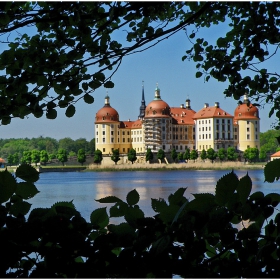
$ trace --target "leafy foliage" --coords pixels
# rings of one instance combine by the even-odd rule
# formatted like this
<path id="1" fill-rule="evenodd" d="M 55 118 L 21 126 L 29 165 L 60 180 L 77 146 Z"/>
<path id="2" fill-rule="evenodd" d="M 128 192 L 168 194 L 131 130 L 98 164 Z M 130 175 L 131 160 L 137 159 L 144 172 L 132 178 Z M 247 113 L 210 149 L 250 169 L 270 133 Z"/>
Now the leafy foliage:
<path id="1" fill-rule="evenodd" d="M 103 159 L 102 152 L 98 149 L 97 149 L 94 154 L 94 160 L 93 158 L 94 163 L 100 164 Z"/>
<path id="2" fill-rule="evenodd" d="M 114 149 L 112 152 L 113 156 L 112 154 L 111 159 L 116 165 L 117 163 L 120 159 L 119 154 L 119 149 Z"/>
<path id="3" fill-rule="evenodd" d="M 182 3 L 174 3 L 108 2 L 72 2 L 65 5 L 59 2 L 44 2 L 16 3 L 2 3 L 1 8 L 0 34 L 6 37 L 6 46 L 0 55 L 0 69 L 5 71 L 1 76 L 1 96 L 5 97 L 1 103 L 1 118 L 2 124 L 9 124 L 14 116 L 22 118 L 32 113 L 37 119 L 45 114 L 48 119 L 55 119 L 57 115 L 57 108 L 63 108 L 67 117 L 72 117 L 75 113 L 75 103 L 80 99 L 89 104 L 94 103 L 93 92 L 100 87 L 111 88 L 115 86 L 111 78 L 120 65 L 124 57 L 136 51 L 141 51 L 153 44 L 168 37 L 193 22 L 195 18 L 203 13 L 209 5 L 202 4 L 186 6 L 187 14 Z M 119 36 L 122 30 L 126 30 L 126 45 L 116 40 Z M 181 16 L 180 23 L 172 24 Z M 14 95 L 18 89 L 21 95 Z"/>
<path id="4" fill-rule="evenodd" d="M 68 161 L 68 158 L 67 153 L 65 149 L 59 149 L 57 154 L 57 158 L 62 164 L 64 167 L 64 163 Z"/>
<path id="5" fill-rule="evenodd" d="M 190 158 L 190 150 L 187 146 L 183 156 L 183 159 L 188 161 Z"/>
<path id="6" fill-rule="evenodd" d="M 150 161 L 153 160 L 153 154 L 150 148 L 148 148 L 146 152 L 146 158 L 145 156 L 146 160 L 146 161 Z"/>
<path id="7" fill-rule="evenodd" d="M 209 148 L 207 151 L 207 157 L 213 164 L 213 162 L 216 158 L 217 157 L 217 153 L 215 152 L 213 148 Z"/>
<path id="8" fill-rule="evenodd" d="M 247 148 L 244 152 L 243 157 L 244 155 L 244 158 L 250 162 L 253 162 L 251 161 L 255 162 L 259 157 L 259 152 L 258 148 Z"/>
<path id="9" fill-rule="evenodd" d="M 174 147 L 171 151 L 171 157 L 173 160 L 174 163 L 176 161 L 178 157 L 178 153 L 177 153 L 175 148 Z"/>
<path id="10" fill-rule="evenodd" d="M 227 159 L 230 161 L 235 161 L 237 159 L 238 155 L 233 147 L 228 147 L 227 150 L 227 154 L 226 152 L 227 156 Z"/>
<path id="11" fill-rule="evenodd" d="M 79 163 L 81 163 L 82 166 L 85 161 L 86 163 L 86 157 L 85 150 L 83 149 L 79 149 L 78 152 L 77 159 Z"/>
<path id="12" fill-rule="evenodd" d="M 136 154 L 136 150 L 134 149 L 130 149 L 127 156 L 128 156 L 128 159 L 133 165 L 134 161 L 136 161 L 137 157 Z"/>
<path id="13" fill-rule="evenodd" d="M 207 157 L 207 154 L 204 148 L 201 152 L 200 156 L 201 160 L 205 161 Z"/>
<path id="14" fill-rule="evenodd" d="M 157 158 L 159 161 L 160 159 L 162 163 L 163 162 L 166 156 L 164 150 L 163 149 L 159 149 L 157 153 Z"/>
<path id="15" fill-rule="evenodd" d="M 151 205 L 156 215 L 147 218 L 139 206 L 140 196 L 136 189 L 131 190 L 124 201 L 114 196 L 110 196 L 96 200 L 101 203 L 114 204 L 108 208 L 104 207 L 93 210 L 88 223 L 79 213 L 72 202 L 58 202 L 48 208 L 35 208 L 30 212 L 31 205 L 27 201 L 39 192 L 34 184 L 39 178 L 39 173 L 30 165 L 21 165 L 17 170 L 15 176 L 6 171 L 0 172 L 0 202 L 0 242 L 1 246 L 0 257 L 0 274 L 3 278 L 56 277 L 77 278 L 170 278 L 177 276 L 184 278 L 275 278 L 280 276 L 279 264 L 279 214 L 273 214 L 280 201 L 280 194 L 274 193 L 265 195 L 261 192 L 252 193 L 252 182 L 248 174 L 239 179 L 233 171 L 225 175 L 217 182 L 215 194 L 193 194 L 193 199 L 189 200 L 184 196 L 185 188 L 180 188 L 166 199 L 151 199 Z M 273 176 L 279 177 L 279 172 L 275 170 L 269 174 L 264 175 L 269 182 Z M 110 218 L 116 217 L 124 219 L 119 223 L 110 224 Z M 23 181 L 17 182 L 18 177 Z"/>
<path id="16" fill-rule="evenodd" d="M 198 157 L 198 151 L 194 149 L 193 149 L 190 154 L 190 159 L 194 161 L 195 163 L 195 161 Z"/>

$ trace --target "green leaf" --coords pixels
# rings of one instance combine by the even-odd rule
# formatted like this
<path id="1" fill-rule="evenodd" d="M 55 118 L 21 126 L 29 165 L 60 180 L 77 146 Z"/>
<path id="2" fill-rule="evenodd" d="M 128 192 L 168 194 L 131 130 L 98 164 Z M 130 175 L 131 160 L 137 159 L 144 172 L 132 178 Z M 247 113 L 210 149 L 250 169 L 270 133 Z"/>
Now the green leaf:
<path id="1" fill-rule="evenodd" d="M 180 188 L 173 194 L 169 195 L 168 200 L 171 206 L 171 204 L 172 204 L 176 205 L 183 201 L 184 203 L 186 198 L 183 195 L 187 188 Z"/>
<path id="2" fill-rule="evenodd" d="M 2 172 L 0 172 L 0 203 L 7 202 L 14 193 L 16 189 L 17 185 L 16 181 L 12 174 L 6 170 Z"/>
<path id="3" fill-rule="evenodd" d="M 90 220 L 93 226 L 97 226 L 101 228 L 103 228 L 107 226 L 109 222 L 109 218 L 106 209 L 106 207 L 102 208 L 99 208 L 93 211 L 90 216 Z"/>
<path id="4" fill-rule="evenodd" d="M 65 114 L 68 118 L 73 117 L 76 111 L 75 106 L 71 104 L 71 106 L 70 104 L 66 110 Z"/>
<path id="5" fill-rule="evenodd" d="M 25 201 L 21 201 L 23 202 L 18 202 L 14 204 L 10 207 L 10 213 L 16 217 L 18 217 L 19 214 L 24 215 L 26 215 L 30 209 L 31 208 L 31 204 Z"/>
<path id="6" fill-rule="evenodd" d="M 128 205 L 124 202 L 120 201 L 122 202 L 118 202 L 113 206 L 111 207 L 109 211 L 110 213 L 110 217 L 123 217 L 127 211 L 128 207 Z"/>
<path id="7" fill-rule="evenodd" d="M 17 169 L 15 175 L 16 173 L 16 177 L 20 178 L 25 181 L 30 182 L 34 182 L 38 181 L 39 177 L 39 172 L 33 167 L 27 164 L 21 164 Z"/>
<path id="8" fill-rule="evenodd" d="M 145 217 L 144 212 L 140 209 L 136 207 L 132 208 L 129 208 L 126 212 L 124 217 L 127 222 L 131 225 L 135 227 L 136 227 L 137 221 L 137 220 Z"/>
<path id="9" fill-rule="evenodd" d="M 265 181 L 271 183 L 280 178 L 280 159 L 277 159 L 270 162 L 269 162 L 265 165 L 264 172 Z"/>
<path id="10" fill-rule="evenodd" d="M 189 38 L 192 39 L 194 38 L 196 34 L 194 33 L 193 33 L 189 35 Z"/>
<path id="11" fill-rule="evenodd" d="M 39 193 L 38 189 L 36 187 L 33 183 L 29 182 L 21 182 L 17 184 L 17 187 L 15 192 L 16 194 L 24 199 L 28 199 L 33 197 L 38 193 Z"/>
<path id="12" fill-rule="evenodd" d="M 220 179 L 218 181 L 216 185 L 215 193 L 216 195 L 216 202 L 221 206 L 223 206 L 227 204 L 230 200 L 232 195 L 236 189 L 239 183 L 239 181 L 237 176 L 232 170 L 232 172 L 225 175 Z"/>
<path id="13" fill-rule="evenodd" d="M 115 196 L 107 196 L 107 197 L 95 200 L 96 201 L 102 203 L 113 203 L 122 202 L 122 200 Z"/>
<path id="14" fill-rule="evenodd" d="M 55 119 L 57 116 L 57 111 L 54 109 L 48 109 L 46 115 L 47 118 L 50 119 Z"/>
<path id="15" fill-rule="evenodd" d="M 152 255 L 158 256 L 162 254 L 168 247 L 170 243 L 170 236 L 168 235 L 164 235 L 155 242 L 152 245 L 152 247 L 150 251 Z"/>
<path id="16" fill-rule="evenodd" d="M 84 98 L 84 101 L 88 104 L 92 104 L 94 102 L 94 98 L 90 95 L 89 94 L 85 94 L 83 98 Z"/>
<path id="17" fill-rule="evenodd" d="M 168 206 L 165 200 L 161 198 L 157 199 L 153 199 L 152 197 L 151 202 L 152 209 L 156 212 L 159 213 L 163 210 L 161 209 L 163 209 Z"/>
<path id="18" fill-rule="evenodd" d="M 138 203 L 140 198 L 139 194 L 136 190 L 135 188 L 134 190 L 130 191 L 127 195 L 126 200 L 129 205 L 134 205 Z"/>
<path id="19" fill-rule="evenodd" d="M 192 200 L 187 204 L 186 209 L 189 211 L 206 212 L 210 211 L 216 204 L 214 195 L 206 193 L 201 193 L 203 194 L 194 194 L 192 195 L 196 198 Z"/>
<path id="20" fill-rule="evenodd" d="M 242 203 L 242 204 L 246 203 L 247 199 L 249 196 L 251 192 L 252 188 L 252 182 L 250 177 L 249 177 L 247 173 L 245 176 L 241 178 L 237 187 L 237 192 L 239 196 L 240 200 Z"/>
<path id="21" fill-rule="evenodd" d="M 114 83 L 111 81 L 107 81 L 104 85 L 105 88 L 114 88 Z"/>

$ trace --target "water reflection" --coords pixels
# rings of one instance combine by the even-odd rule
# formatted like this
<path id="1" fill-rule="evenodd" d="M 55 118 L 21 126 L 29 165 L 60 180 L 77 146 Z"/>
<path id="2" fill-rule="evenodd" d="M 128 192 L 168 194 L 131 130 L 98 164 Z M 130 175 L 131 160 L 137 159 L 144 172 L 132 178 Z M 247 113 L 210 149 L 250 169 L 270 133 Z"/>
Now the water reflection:
<path id="1" fill-rule="evenodd" d="M 32 203 L 32 208 L 39 207 L 49 207 L 57 201 L 73 201 L 76 207 L 86 219 L 89 219 L 91 213 L 94 209 L 107 206 L 108 208 L 113 204 L 100 204 L 94 200 L 109 196 L 115 196 L 125 201 L 128 192 L 134 189 L 136 189 L 140 195 L 140 199 L 139 206 L 143 209 L 147 216 L 155 214 L 151 206 L 151 198 L 162 198 L 167 200 L 169 195 L 182 187 L 187 188 L 185 195 L 188 199 L 193 199 L 192 194 L 199 193 L 215 193 L 216 182 L 223 176 L 230 172 L 225 170 L 209 171 L 181 171 L 131 171 L 109 172 L 89 172 L 81 173 L 77 172 L 53 173 L 41 173 L 39 181 L 35 184 L 41 192 L 29 201 Z M 275 182 L 271 184 L 264 182 L 263 170 L 250 170 L 248 173 L 252 180 L 253 188 L 253 192 L 258 191 L 264 192 L 265 194 L 273 192 L 279 193 L 280 187 L 280 182 Z M 236 170 L 237 178 L 241 178 L 247 174 L 248 171 Z"/>

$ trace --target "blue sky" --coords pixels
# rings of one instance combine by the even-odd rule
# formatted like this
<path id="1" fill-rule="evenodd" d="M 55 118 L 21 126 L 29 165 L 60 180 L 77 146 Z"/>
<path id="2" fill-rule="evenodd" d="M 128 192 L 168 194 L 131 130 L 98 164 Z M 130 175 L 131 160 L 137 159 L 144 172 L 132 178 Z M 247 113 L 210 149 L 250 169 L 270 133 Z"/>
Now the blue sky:
<path id="1" fill-rule="evenodd" d="M 184 104 L 187 97 L 191 100 L 191 106 L 193 110 L 197 111 L 201 109 L 205 103 L 209 103 L 209 106 L 214 106 L 215 101 L 220 102 L 220 107 L 229 113 L 233 115 L 238 102 L 232 98 L 225 98 L 223 92 L 228 84 L 217 82 L 214 78 L 205 83 L 203 78 L 195 78 L 196 68 L 194 62 L 182 61 L 182 57 L 190 46 L 188 39 L 182 30 L 175 35 L 146 51 L 128 56 L 123 60 L 122 64 L 112 80 L 115 84 L 114 88 L 108 90 L 111 106 L 115 108 L 118 112 L 121 120 L 136 120 L 138 116 L 141 103 L 142 87 L 142 80 L 144 83 L 146 106 L 154 97 L 154 91 L 157 82 L 161 92 L 161 98 L 165 101 L 172 107 Z M 74 117 L 70 118 L 66 117 L 63 109 L 58 111 L 58 117 L 54 120 L 49 120 L 44 117 L 37 119 L 30 115 L 25 120 L 17 119 L 13 119 L 10 125 L 4 126 L 0 126 L 1 138 L 29 138 L 42 136 L 58 139 L 69 137 L 73 139 L 84 138 L 91 140 L 94 136 L 94 126 L 95 114 L 104 104 L 104 99 L 107 90 L 104 88 L 99 88 L 93 95 L 96 101 L 92 104 L 86 104 L 81 100 L 76 105 L 76 113 Z M 261 127 L 262 132 L 267 131 L 275 121 L 275 117 L 268 118 L 268 114 L 270 109 L 268 105 L 260 109 Z M 203 32 L 197 37 L 213 38 L 223 34 L 224 30 L 222 26 L 218 26 Z M 270 65 L 274 67 L 273 63 L 273 60 Z M 188 31 L 190 34 L 191 28 Z"/>

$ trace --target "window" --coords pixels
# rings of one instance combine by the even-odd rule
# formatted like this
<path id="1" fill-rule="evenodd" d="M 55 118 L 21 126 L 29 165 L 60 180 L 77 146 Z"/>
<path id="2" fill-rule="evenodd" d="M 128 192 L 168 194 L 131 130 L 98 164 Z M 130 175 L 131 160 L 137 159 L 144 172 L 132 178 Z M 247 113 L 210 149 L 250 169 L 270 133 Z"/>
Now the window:
<path id="1" fill-rule="evenodd" d="M 258 139 L 258 135 L 256 133 L 255 137 L 256 141 Z"/>
<path id="2" fill-rule="evenodd" d="M 105 143 L 105 138 L 103 138 L 103 143 Z"/>
<path id="3" fill-rule="evenodd" d="M 209 125 L 209 131 L 211 131 L 211 127 Z"/>
<path id="4" fill-rule="evenodd" d="M 182 150 L 182 146 L 180 146 L 180 150 Z"/>
<path id="5" fill-rule="evenodd" d="M 186 126 L 185 128 L 185 132 L 187 132 L 188 131 Z"/>
<path id="6" fill-rule="evenodd" d="M 102 131 L 102 135 L 105 135 L 105 131 Z"/>
<path id="7" fill-rule="evenodd" d="M 257 126 L 255 129 L 256 133 L 258 130 Z"/>
<path id="8" fill-rule="evenodd" d="M 226 123 L 225 122 L 224 118 L 223 120 L 222 118 L 222 124 Z"/>
<path id="9" fill-rule="evenodd" d="M 199 135 L 199 139 L 201 139 L 201 135 Z"/>
<path id="10" fill-rule="evenodd" d="M 97 130 L 96 135 L 98 135 L 98 131 Z"/>
<path id="11" fill-rule="evenodd" d="M 123 142 L 125 142 L 125 138 L 123 138 Z"/>
<path id="12" fill-rule="evenodd" d="M 216 122 L 216 124 L 219 124 L 219 119 L 217 119 Z"/>
<path id="13" fill-rule="evenodd" d="M 189 139 L 188 138 L 187 134 L 186 136 L 185 134 L 185 140 Z"/>
<path id="14" fill-rule="evenodd" d="M 111 138 L 111 143 L 114 143 L 114 138 Z"/>
<path id="15" fill-rule="evenodd" d="M 226 121 L 229 123 L 227 124 L 230 124 L 230 120 Z"/>
<path id="16" fill-rule="evenodd" d="M 119 136 L 119 132 L 118 130 L 118 134 Z"/>
<path id="17" fill-rule="evenodd" d="M 165 150 L 165 145 L 163 145 L 163 150 Z"/>
<path id="18" fill-rule="evenodd" d="M 237 140 L 237 135 L 235 135 L 235 140 Z"/>
<path id="19" fill-rule="evenodd" d="M 251 135 L 247 134 L 247 140 L 250 140 L 250 136 Z"/>
<path id="20" fill-rule="evenodd" d="M 130 142 L 130 138 L 127 138 L 127 142 Z"/>
<path id="21" fill-rule="evenodd" d="M 207 139 L 207 134 L 205 134 L 205 138 Z"/>
<path id="22" fill-rule="evenodd" d="M 103 152 L 105 152 L 105 148 L 103 148 Z"/>
<path id="23" fill-rule="evenodd" d="M 111 135 L 114 135 L 114 131 L 111 131 Z"/>
<path id="24" fill-rule="evenodd" d="M 125 135 L 125 131 L 122 131 L 122 135 Z"/>
<path id="25" fill-rule="evenodd" d="M 211 139 L 211 134 L 209 134 L 209 139 Z"/>
<path id="26" fill-rule="evenodd" d="M 102 124 L 102 128 L 105 128 L 105 124 Z"/>
<path id="27" fill-rule="evenodd" d="M 96 125 L 96 128 L 98 128 L 98 125 Z"/>
<path id="28" fill-rule="evenodd" d="M 247 125 L 251 124 L 249 123 L 251 122 L 247 121 Z"/>
<path id="29" fill-rule="evenodd" d="M 204 121 L 202 121 L 202 124 L 204 124 Z"/>
<path id="30" fill-rule="evenodd" d="M 219 149 L 219 145 L 217 145 L 217 149 Z"/>
<path id="31" fill-rule="evenodd" d="M 234 130 L 237 134 L 237 128 L 234 128 Z"/>
<path id="32" fill-rule="evenodd" d="M 96 143 L 98 143 L 98 138 L 96 138 Z"/>
<path id="33" fill-rule="evenodd" d="M 123 148 L 123 152 L 125 152 L 125 148 Z"/>
<path id="34" fill-rule="evenodd" d="M 162 131 L 165 131 L 165 127 L 162 127 Z"/>
<path id="35" fill-rule="evenodd" d="M 247 126 L 247 132 L 251 131 L 250 130 L 249 126 L 248 128 Z"/>
<path id="36" fill-rule="evenodd" d="M 131 132 L 127 131 L 127 135 L 130 135 L 130 133 Z"/>
<path id="37" fill-rule="evenodd" d="M 112 123 L 111 125 L 111 129 L 114 129 L 114 125 Z"/>

